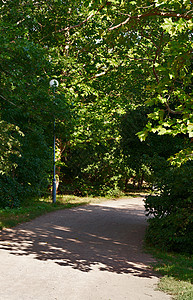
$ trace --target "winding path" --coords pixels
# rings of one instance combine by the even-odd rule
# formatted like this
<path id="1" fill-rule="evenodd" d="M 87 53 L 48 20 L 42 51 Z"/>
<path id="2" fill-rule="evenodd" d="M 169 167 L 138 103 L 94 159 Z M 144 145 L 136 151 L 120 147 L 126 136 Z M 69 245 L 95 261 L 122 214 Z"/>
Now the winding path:
<path id="1" fill-rule="evenodd" d="M 124 299 L 131 300 L 166 300 L 171 298 L 167 295 L 155 290 L 158 277 L 148 265 L 154 261 L 151 256 L 142 251 L 142 242 L 147 224 L 145 218 L 142 197 L 107 201 L 102 203 L 49 213 L 30 222 L 18 226 L 14 228 L 1 231 L 0 236 L 0 258 L 1 262 L 0 273 L 0 300 L 87 300 L 120 300 Z"/>

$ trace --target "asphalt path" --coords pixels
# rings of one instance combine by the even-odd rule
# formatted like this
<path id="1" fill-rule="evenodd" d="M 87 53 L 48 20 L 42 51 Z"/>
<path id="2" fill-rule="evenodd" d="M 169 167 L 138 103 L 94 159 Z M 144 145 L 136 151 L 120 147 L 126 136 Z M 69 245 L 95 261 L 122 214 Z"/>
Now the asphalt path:
<path id="1" fill-rule="evenodd" d="M 71 209 L 53 212 L 40 217 L 11 229 L 1 230 L 0 235 L 0 258 L 1 262 L 0 277 L 0 300 L 100 300 L 120 300 L 124 299 L 133 300 L 167 300 L 171 297 L 155 289 L 159 279 L 150 266 L 155 259 L 143 251 L 143 240 L 147 223 L 144 212 L 143 197 L 107 201 L 99 204 L 83 206 Z"/>

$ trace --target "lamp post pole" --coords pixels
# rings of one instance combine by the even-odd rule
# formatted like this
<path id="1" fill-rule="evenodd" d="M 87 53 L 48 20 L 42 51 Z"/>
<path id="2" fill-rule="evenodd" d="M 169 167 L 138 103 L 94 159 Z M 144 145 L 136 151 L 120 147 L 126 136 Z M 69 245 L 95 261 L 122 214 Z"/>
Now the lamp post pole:
<path id="1" fill-rule="evenodd" d="M 54 148 L 53 153 L 53 178 L 52 195 L 52 202 L 55 203 L 56 203 L 56 184 L 55 163 L 55 117 L 54 119 L 54 124 L 53 141 L 53 150 Z M 57 80 L 56 79 L 52 79 L 50 82 L 50 87 L 53 88 L 54 98 L 55 96 L 55 91 L 59 84 Z"/>

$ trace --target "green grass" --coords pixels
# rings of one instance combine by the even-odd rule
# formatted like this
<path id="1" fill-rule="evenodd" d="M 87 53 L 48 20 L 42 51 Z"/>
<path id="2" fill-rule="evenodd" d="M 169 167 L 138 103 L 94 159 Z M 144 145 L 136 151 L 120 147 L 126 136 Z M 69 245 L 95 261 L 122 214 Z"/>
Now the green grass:
<path id="1" fill-rule="evenodd" d="M 46 213 L 62 209 L 65 209 L 88 204 L 92 202 L 93 203 L 97 203 L 106 199 L 104 198 L 99 198 L 81 197 L 71 196 L 67 195 L 69 196 L 57 196 L 57 199 L 55 204 L 53 204 L 51 199 L 50 198 L 46 199 L 42 199 L 33 202 L 28 205 L 17 208 L 13 208 L 13 209 L 8 207 L 4 209 L 0 209 L 0 229 L 13 227 L 21 223 L 23 223 L 31 220 Z"/>
<path id="2" fill-rule="evenodd" d="M 163 291 L 172 295 L 173 299 L 180 300 L 193 300 L 193 256 L 186 256 L 186 255 L 162 252 L 154 249 L 147 249 L 157 258 L 157 263 L 153 266 L 155 271 L 156 271 L 163 275 L 159 283 L 158 288 Z"/>
<path id="3" fill-rule="evenodd" d="M 161 280 L 158 286 L 160 290 L 161 290 L 168 293 L 169 294 L 173 295 L 173 299 L 182 300 L 192 300 L 193 298 L 193 285 L 189 282 L 177 280 L 175 278 L 168 276 L 164 276 Z"/>

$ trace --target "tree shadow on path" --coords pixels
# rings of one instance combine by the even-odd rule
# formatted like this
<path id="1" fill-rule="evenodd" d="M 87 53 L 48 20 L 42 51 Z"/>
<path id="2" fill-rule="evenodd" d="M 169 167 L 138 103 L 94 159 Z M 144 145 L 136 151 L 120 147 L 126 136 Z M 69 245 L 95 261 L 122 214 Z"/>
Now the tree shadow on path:
<path id="1" fill-rule="evenodd" d="M 95 267 L 102 271 L 114 272 L 118 274 L 130 274 L 134 276 L 150 278 L 156 274 L 147 266 L 154 261 L 152 257 L 142 251 L 142 246 L 146 225 L 143 208 L 138 205 L 135 209 L 126 205 L 120 208 L 111 207 L 99 205 L 89 205 L 67 210 L 63 210 L 47 214 L 32 221 L 18 226 L 12 229 L 3 230 L 0 235 L 0 249 L 6 250 L 13 255 L 23 256 L 32 255 L 36 259 L 45 261 L 51 260 L 63 267 L 69 266 L 84 272 L 89 272 Z"/>

